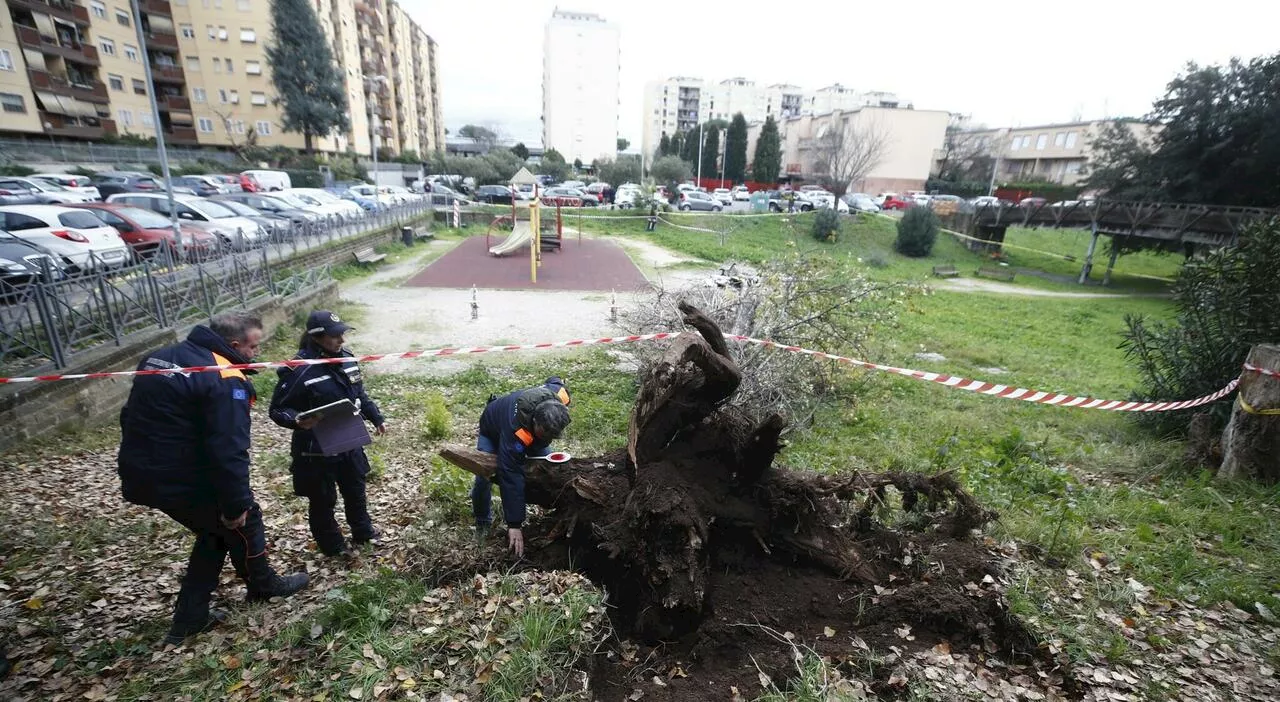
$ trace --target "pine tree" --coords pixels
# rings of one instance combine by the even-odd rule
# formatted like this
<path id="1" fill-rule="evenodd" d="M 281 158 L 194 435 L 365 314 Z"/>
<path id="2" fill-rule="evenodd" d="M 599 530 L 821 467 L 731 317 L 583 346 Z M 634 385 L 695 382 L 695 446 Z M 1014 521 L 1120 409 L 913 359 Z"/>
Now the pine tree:
<path id="1" fill-rule="evenodd" d="M 266 49 L 266 59 L 271 69 L 272 79 L 282 110 L 282 127 L 285 131 L 303 134 L 306 152 L 313 152 L 313 139 L 350 129 L 349 110 L 342 74 L 338 67 L 312 4 L 306 0 L 276 0 L 271 3 L 272 26 L 274 43 Z"/>
<path id="2" fill-rule="evenodd" d="M 719 175 L 718 164 L 720 149 L 719 129 L 714 126 L 706 126 L 705 131 L 705 143 L 702 150 L 701 169 L 702 177 L 714 178 Z"/>
<path id="3" fill-rule="evenodd" d="M 698 157 L 700 137 L 699 126 L 695 126 L 685 133 L 680 155 L 683 160 L 690 163 L 696 163 Z"/>
<path id="4" fill-rule="evenodd" d="M 777 125 L 772 116 L 766 119 L 756 146 L 752 169 L 754 181 L 765 183 L 776 183 L 780 175 L 781 167 L 781 143 Z"/>
<path id="5" fill-rule="evenodd" d="M 523 161 L 529 159 L 529 152 L 527 147 L 521 142 L 519 142 L 511 148 L 512 153 L 513 153 Z"/>
<path id="6" fill-rule="evenodd" d="M 678 132 L 671 136 L 669 148 L 666 155 L 683 156 L 684 141 L 685 141 L 683 133 Z"/>
<path id="7" fill-rule="evenodd" d="M 657 152 L 655 156 L 655 160 L 664 156 L 669 155 L 671 148 L 671 140 L 669 136 L 664 133 L 661 137 Z"/>
<path id="8" fill-rule="evenodd" d="M 747 161 L 748 127 L 744 115 L 740 112 L 734 115 L 726 134 L 726 145 L 724 171 L 726 179 L 739 184 L 745 180 Z"/>

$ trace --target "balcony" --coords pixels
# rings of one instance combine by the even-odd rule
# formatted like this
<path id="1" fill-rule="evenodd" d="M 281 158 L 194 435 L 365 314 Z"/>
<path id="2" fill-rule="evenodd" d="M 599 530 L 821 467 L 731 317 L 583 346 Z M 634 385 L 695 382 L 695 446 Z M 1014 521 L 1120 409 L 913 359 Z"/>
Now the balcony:
<path id="1" fill-rule="evenodd" d="M 30 68 L 28 72 L 32 89 L 49 92 L 56 95 L 70 97 L 89 102 L 106 104 L 110 101 L 106 85 L 99 81 L 93 80 L 73 83 L 66 78 Z"/>
<path id="2" fill-rule="evenodd" d="M 142 12 L 153 15 L 172 16 L 171 6 L 169 0 L 139 0 L 139 7 Z"/>
<path id="3" fill-rule="evenodd" d="M 146 44 L 149 48 L 162 49 L 177 52 L 179 49 L 178 37 L 176 35 L 163 32 L 157 32 L 153 31 L 146 34 Z"/>
<path id="4" fill-rule="evenodd" d="M 191 102 L 186 96 L 170 95 L 157 95 L 157 105 L 159 110 L 167 112 L 173 111 L 184 112 L 191 112 Z"/>
<path id="5" fill-rule="evenodd" d="M 166 142 L 188 144 L 198 144 L 198 136 L 195 128 L 186 126 L 172 125 L 164 130 Z"/>
<path id="6" fill-rule="evenodd" d="M 41 121 L 45 126 L 44 131 L 47 135 L 87 139 L 100 139 L 107 135 L 117 135 L 117 127 L 115 121 L 107 119 L 96 119 L 97 125 L 74 123 L 65 116 L 43 111 L 39 113 Z"/>
<path id="7" fill-rule="evenodd" d="M 36 50 L 46 54 L 59 56 L 68 60 L 97 67 L 101 65 L 97 49 L 91 45 L 73 42 L 66 44 L 59 44 L 54 38 L 42 36 L 35 28 L 15 25 L 15 29 L 17 33 L 19 42 L 22 46 Z"/>
<path id="8" fill-rule="evenodd" d="M 88 10 L 81 5 L 65 0 L 8 0 L 9 8 L 21 8 L 59 18 L 86 27 L 91 23 Z"/>
<path id="9" fill-rule="evenodd" d="M 153 63 L 151 68 L 153 81 L 157 82 L 172 83 L 176 83 L 180 84 L 185 83 L 185 76 L 184 71 L 180 66 L 174 65 Z"/>

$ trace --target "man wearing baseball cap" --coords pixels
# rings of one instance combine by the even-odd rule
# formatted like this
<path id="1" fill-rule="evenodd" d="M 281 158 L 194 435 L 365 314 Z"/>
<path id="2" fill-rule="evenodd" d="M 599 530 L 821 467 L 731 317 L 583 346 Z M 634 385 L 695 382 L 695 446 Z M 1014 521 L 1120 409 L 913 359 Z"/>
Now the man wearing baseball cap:
<path id="1" fill-rule="evenodd" d="M 300 413 L 346 399 L 355 405 L 364 419 L 373 425 L 378 436 L 385 433 L 384 419 L 377 405 L 364 391 L 360 365 L 354 359 L 346 361 L 278 369 L 279 380 L 272 398 L 269 415 L 278 425 L 293 430 L 291 446 L 293 483 L 295 494 L 309 499 L 308 518 L 311 532 L 320 551 L 329 556 L 342 556 L 348 553 L 346 541 L 333 513 L 340 493 L 352 543 L 357 546 L 372 542 L 379 536 L 367 511 L 366 478 L 370 465 L 362 447 L 327 456 L 312 430 L 318 421 L 316 417 L 297 419 Z M 345 347 L 345 333 L 351 329 L 335 312 L 318 309 L 309 315 L 296 358 L 303 359 L 332 358 L 351 358 L 354 354 Z"/>

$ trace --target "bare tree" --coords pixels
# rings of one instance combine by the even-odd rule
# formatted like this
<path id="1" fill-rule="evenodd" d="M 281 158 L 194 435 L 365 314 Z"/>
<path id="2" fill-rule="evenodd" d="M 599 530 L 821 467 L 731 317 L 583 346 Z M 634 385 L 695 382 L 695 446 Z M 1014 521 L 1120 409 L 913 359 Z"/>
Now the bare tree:
<path id="1" fill-rule="evenodd" d="M 887 132 L 874 122 L 863 125 L 851 124 L 849 116 L 833 115 L 833 123 L 827 126 L 815 140 L 814 161 L 814 170 L 820 184 L 838 198 L 844 195 L 852 183 L 863 179 L 883 161 L 889 142 Z"/>
<path id="2" fill-rule="evenodd" d="M 966 117 L 954 116 L 947 128 L 941 153 L 936 163 L 936 177 L 941 180 L 954 182 L 971 181 L 984 181 L 989 177 L 994 158 L 989 151 L 990 141 L 985 135 L 979 133 L 981 126 L 971 127 Z"/>

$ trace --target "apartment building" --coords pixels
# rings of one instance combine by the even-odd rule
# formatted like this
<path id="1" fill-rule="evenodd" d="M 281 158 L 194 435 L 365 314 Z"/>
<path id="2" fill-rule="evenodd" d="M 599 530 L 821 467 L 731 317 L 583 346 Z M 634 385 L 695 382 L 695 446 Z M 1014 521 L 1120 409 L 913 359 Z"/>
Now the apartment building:
<path id="1" fill-rule="evenodd" d="M 159 131 L 173 144 L 230 147 L 252 144 L 303 148 L 303 135 L 284 132 L 265 51 L 272 39 L 270 2 L 248 0 L 139 0 L 142 40 L 129 2 L 96 0 L 5 0 L 6 11 L 0 19 L 0 102 L 5 113 L 0 132 L 91 139 L 130 134 L 148 137 Z M 423 154 L 443 145 L 434 43 L 397 3 L 380 0 L 315 0 L 318 18 L 341 69 L 350 108 L 351 130 L 315 142 L 317 149 L 371 154 L 375 122 L 380 146 L 398 152 L 411 149 Z M 160 115 L 157 125 L 149 101 L 154 92 Z"/>
<path id="2" fill-rule="evenodd" d="M 760 85 L 739 76 L 714 83 L 693 77 L 673 77 L 663 81 L 651 82 L 646 86 L 643 105 L 644 125 L 641 141 L 642 153 L 652 157 L 663 135 L 669 136 L 687 131 L 701 122 L 716 119 L 728 121 L 740 111 L 748 122 L 762 122 L 769 116 L 782 120 L 806 114 L 821 114 L 837 110 L 852 110 L 865 106 L 898 107 L 898 98 L 891 93 L 858 91 L 838 84 L 811 91 L 789 84 Z"/>
<path id="3" fill-rule="evenodd" d="M 543 146 L 556 149 L 570 162 L 580 158 L 585 164 L 602 157 L 613 158 L 617 151 L 619 99 L 620 34 L 618 27 L 595 14 L 556 9 L 545 26 L 543 72 Z"/>
<path id="4" fill-rule="evenodd" d="M 1085 176 L 1087 165 L 1093 157 L 1093 142 L 1111 120 L 1095 120 L 1022 127 L 972 130 L 967 133 L 967 139 L 976 140 L 975 149 L 999 158 L 997 179 L 1005 181 L 1046 181 L 1070 185 L 1078 184 Z M 1150 126 L 1140 120 L 1124 120 L 1125 124 L 1140 141 L 1148 141 L 1155 136 Z"/>
<path id="5" fill-rule="evenodd" d="M 933 166 L 935 151 L 943 145 L 950 116 L 949 112 L 906 108 L 883 107 L 876 105 L 819 114 L 804 114 L 779 121 L 778 126 L 782 144 L 782 174 L 793 181 L 814 182 L 819 176 L 820 150 L 823 137 L 832 129 L 844 129 L 849 135 L 876 132 L 884 141 L 883 152 L 877 163 L 866 176 L 850 184 L 851 191 L 872 193 L 922 190 Z M 763 125 L 762 121 L 748 125 L 748 154 L 753 153 Z"/>

